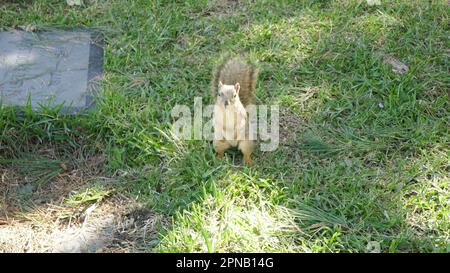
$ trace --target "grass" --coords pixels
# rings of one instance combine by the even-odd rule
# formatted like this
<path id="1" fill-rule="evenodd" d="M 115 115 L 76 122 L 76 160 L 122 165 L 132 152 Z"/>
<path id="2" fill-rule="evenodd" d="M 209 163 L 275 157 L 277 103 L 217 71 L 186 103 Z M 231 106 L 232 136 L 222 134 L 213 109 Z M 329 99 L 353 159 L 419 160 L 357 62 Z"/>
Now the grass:
<path id="1" fill-rule="evenodd" d="M 50 27 L 94 27 L 105 33 L 104 88 L 96 109 L 84 116 L 66 116 L 55 109 L 45 108 L 40 112 L 32 112 L 29 108 L 19 113 L 6 105 L 0 106 L 0 164 L 14 164 L 37 152 L 42 145 L 55 145 L 63 158 L 71 158 L 68 151 L 81 150 L 106 157 L 102 171 L 115 178 L 114 191 L 134 198 L 139 202 L 171 219 L 170 224 L 161 226 L 157 239 L 148 244 L 148 251 L 231 252 L 365 252 L 375 241 L 383 252 L 450 252 L 449 116 L 448 5 L 447 1 L 382 1 L 382 5 L 370 6 L 364 1 L 351 0 L 345 1 L 165 1 L 85 0 L 82 6 L 69 7 L 64 1 L 6 1 L 0 4 L 0 28 L 7 29 L 30 24 L 42 29 Z M 239 154 L 230 152 L 223 161 L 215 159 L 211 145 L 203 141 L 174 141 L 168 133 L 172 122 L 170 111 L 177 104 L 186 104 L 193 108 L 193 97 L 202 95 L 205 102 L 211 102 L 208 87 L 215 60 L 223 52 L 245 52 L 261 65 L 257 93 L 259 104 L 280 104 L 281 116 L 280 133 L 284 138 L 275 152 L 256 152 L 253 167 L 242 167 Z M 391 56 L 409 67 L 403 74 L 394 72 L 385 56 Z M 71 197 L 74 202 L 84 202 L 84 192 Z M 92 193 L 94 199 L 103 198 L 103 191 Z"/>

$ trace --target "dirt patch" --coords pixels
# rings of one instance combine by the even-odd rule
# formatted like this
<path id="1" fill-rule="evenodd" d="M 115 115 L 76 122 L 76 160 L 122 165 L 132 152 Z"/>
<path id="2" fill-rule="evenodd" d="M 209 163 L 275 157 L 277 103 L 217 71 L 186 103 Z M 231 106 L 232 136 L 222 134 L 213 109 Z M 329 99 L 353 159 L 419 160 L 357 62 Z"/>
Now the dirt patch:
<path id="1" fill-rule="evenodd" d="M 99 250 L 99 252 L 144 252 L 148 251 L 150 247 L 153 247 L 157 234 L 158 225 L 167 226 L 169 223 L 165 217 L 141 206 L 134 206 L 133 209 L 129 209 L 126 213 L 121 214 L 117 219 L 117 223 L 111 243 Z"/>
<path id="2" fill-rule="evenodd" d="M 155 241 L 156 232 L 159 225 L 164 225 L 168 222 L 163 216 L 142 206 L 134 200 L 115 192 L 116 178 L 105 173 L 105 160 L 104 155 L 87 150 L 51 146 L 47 145 L 16 159 L 4 160 L 0 166 L 0 252 L 136 252 L 149 251 L 151 243 Z"/>
<path id="3" fill-rule="evenodd" d="M 51 217 L 44 222 L 10 220 L 0 224 L 0 252 L 127 252 L 144 252 L 149 251 L 151 243 L 157 237 L 157 229 L 159 225 L 166 225 L 167 221 L 163 216 L 145 208 L 131 199 L 118 195 L 85 207 L 72 221 L 62 221 L 57 217 Z M 45 210 L 41 210 L 35 214 L 50 212 L 55 208 L 50 206 Z M 66 213 L 71 209 L 66 208 Z M 65 209 L 60 208 L 60 212 Z"/>
<path id="4" fill-rule="evenodd" d="M 215 0 L 210 3 L 207 9 L 203 11 L 202 16 L 211 17 L 223 18 L 234 14 L 239 5 L 240 4 L 238 0 Z"/>
<path id="5" fill-rule="evenodd" d="M 392 69 L 393 72 L 399 74 L 403 74 L 407 72 L 408 72 L 409 69 L 407 65 L 396 58 L 393 55 L 389 54 L 385 54 L 383 57 L 383 62 L 390 65 Z"/>
<path id="6" fill-rule="evenodd" d="M 293 112 L 288 108 L 281 107 L 280 110 L 279 122 L 280 126 L 279 131 L 280 141 L 280 145 L 286 145 L 288 146 L 295 143 L 297 140 L 298 133 L 302 131 L 303 126 L 305 123 L 304 119 L 299 115 Z"/>
<path id="7" fill-rule="evenodd" d="M 0 167 L 0 217 L 7 217 L 17 211 L 27 210 L 27 207 L 34 207 L 43 204 L 58 204 L 72 192 L 79 190 L 94 182 L 107 186 L 113 183 L 114 178 L 104 174 L 104 166 L 105 160 L 103 155 L 89 152 L 79 149 L 65 150 L 63 154 L 60 147 L 47 145 L 35 150 L 31 153 L 24 154 L 14 159 L 4 159 Z"/>

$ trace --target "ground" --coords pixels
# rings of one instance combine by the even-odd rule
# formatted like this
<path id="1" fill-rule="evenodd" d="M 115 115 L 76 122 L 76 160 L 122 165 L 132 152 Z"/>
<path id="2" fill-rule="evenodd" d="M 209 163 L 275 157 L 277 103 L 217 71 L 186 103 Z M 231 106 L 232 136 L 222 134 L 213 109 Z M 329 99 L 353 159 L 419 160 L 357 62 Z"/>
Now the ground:
<path id="1" fill-rule="evenodd" d="M 362 0 L 312 1 L 166 1 L 84 0 L 82 6 L 70 6 L 64 1 L 0 1 L 0 29 L 23 28 L 31 31 L 69 27 L 92 27 L 105 34 L 104 88 L 96 109 L 83 116 L 68 116 L 51 109 L 17 111 L 5 105 L 0 107 L 0 251 L 177 252 L 450 252 L 449 117 L 449 31 L 448 1 L 395 0 L 371 5 Z M 238 152 L 232 150 L 221 160 L 216 159 L 211 144 L 206 141 L 179 141 L 170 136 L 171 110 L 176 104 L 184 104 L 193 109 L 194 96 L 204 96 L 204 104 L 212 101 L 208 91 L 211 73 L 217 59 L 225 52 L 245 53 L 260 66 L 257 103 L 280 106 L 280 146 L 273 152 L 255 151 L 254 166 L 243 166 Z"/>

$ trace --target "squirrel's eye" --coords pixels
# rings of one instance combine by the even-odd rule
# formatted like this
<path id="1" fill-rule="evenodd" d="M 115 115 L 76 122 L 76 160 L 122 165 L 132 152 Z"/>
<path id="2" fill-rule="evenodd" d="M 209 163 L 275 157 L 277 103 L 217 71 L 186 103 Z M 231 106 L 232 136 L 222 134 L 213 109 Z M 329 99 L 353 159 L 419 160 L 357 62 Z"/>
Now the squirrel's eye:
<path id="1" fill-rule="evenodd" d="M 234 94 L 234 98 L 236 98 L 236 94 Z"/>

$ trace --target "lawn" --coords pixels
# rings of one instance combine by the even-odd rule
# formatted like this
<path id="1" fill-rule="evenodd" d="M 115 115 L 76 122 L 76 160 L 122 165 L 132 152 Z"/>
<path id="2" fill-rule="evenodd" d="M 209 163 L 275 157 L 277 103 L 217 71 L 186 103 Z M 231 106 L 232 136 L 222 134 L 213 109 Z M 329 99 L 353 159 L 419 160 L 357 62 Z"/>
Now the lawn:
<path id="1" fill-rule="evenodd" d="M 68 6 L 65 0 L 36 1 L 0 1 L 0 28 L 6 30 L 32 25 L 38 30 L 51 28 L 86 27 L 98 29 L 105 37 L 104 87 L 95 109 L 82 116 L 63 115 L 56 107 L 34 112 L 28 108 L 19 112 L 5 105 L 0 107 L 0 232 L 7 230 L 12 238 L 25 230 L 48 230 L 81 225 L 87 216 L 111 212 L 134 221 L 134 225 L 112 232 L 115 238 L 109 251 L 199 252 L 450 252 L 449 109 L 449 1 L 395 0 L 372 6 L 361 0 L 311 1 L 260 1 L 204 0 L 168 1 L 84 0 L 82 6 Z M 194 107 L 194 97 L 202 96 L 205 104 L 213 102 L 208 89 L 213 69 L 220 55 L 227 52 L 246 54 L 258 63 L 260 71 L 256 93 L 257 103 L 280 106 L 280 146 L 273 152 L 255 151 L 253 167 L 243 166 L 239 152 L 231 151 L 221 160 L 215 158 L 211 143 L 199 140 L 181 141 L 171 137 L 171 109 L 178 103 Z M 0 251 L 26 251 L 15 237 L 15 247 L 0 241 Z M 39 251 L 39 241 L 27 251 Z"/>

